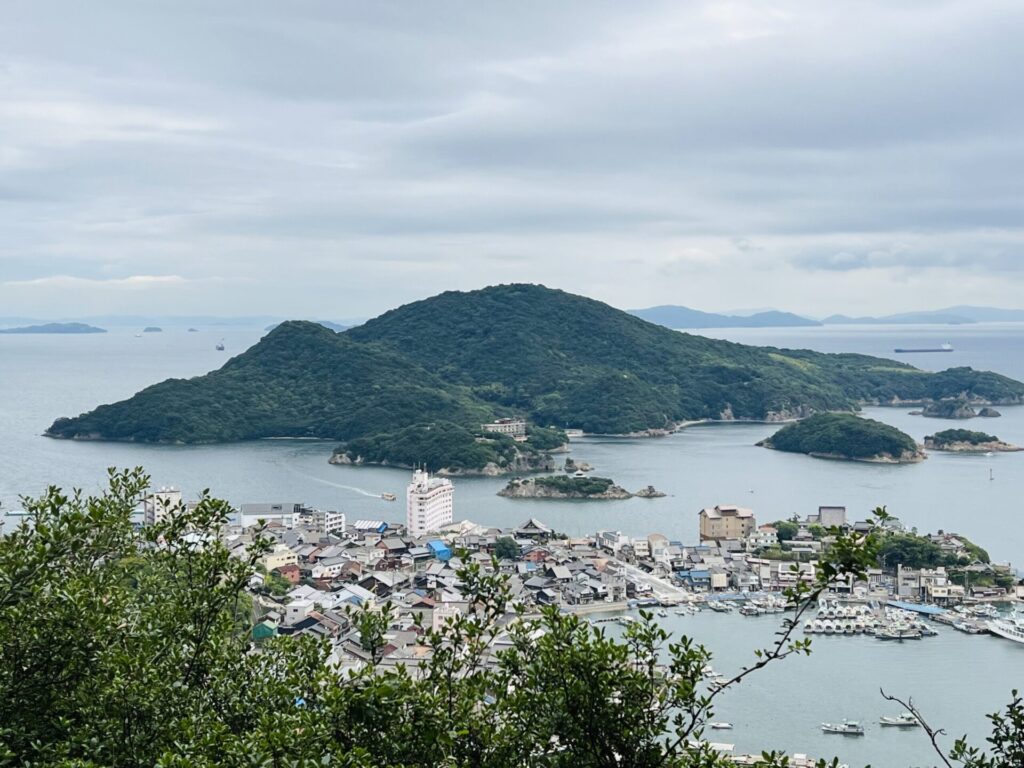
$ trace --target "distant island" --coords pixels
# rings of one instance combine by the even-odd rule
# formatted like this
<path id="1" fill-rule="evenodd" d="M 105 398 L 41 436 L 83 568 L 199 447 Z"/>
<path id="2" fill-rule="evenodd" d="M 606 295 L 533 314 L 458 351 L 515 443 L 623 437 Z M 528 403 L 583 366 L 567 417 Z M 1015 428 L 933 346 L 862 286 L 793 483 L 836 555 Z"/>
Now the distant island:
<path id="1" fill-rule="evenodd" d="M 964 367 L 933 373 L 896 361 L 867 356 L 748 346 L 679 332 L 653 324 L 594 300 L 541 286 L 515 284 L 467 292 L 450 291 L 391 311 L 340 334 L 316 323 L 290 320 L 208 375 L 156 383 L 128 399 L 74 417 L 57 419 L 45 432 L 55 438 L 198 444 L 277 437 L 314 437 L 338 441 L 337 461 L 412 464 L 428 460 L 430 469 L 483 469 L 489 463 L 514 462 L 502 444 L 488 443 L 481 426 L 501 417 L 523 417 L 530 438 L 519 450 L 552 451 L 543 429 L 558 426 L 552 441 L 562 443 L 567 428 L 594 434 L 661 434 L 698 421 L 783 421 L 829 411 L 855 411 L 862 405 L 922 405 L 964 395 L 977 404 L 1024 404 L 1024 384 L 1007 377 Z M 427 458 L 423 452 L 431 445 L 442 446 Z M 438 428 L 452 439 L 436 440 Z"/>
<path id="2" fill-rule="evenodd" d="M 160 327 L 154 326 L 148 326 L 143 329 L 143 333 L 154 333 L 161 332 L 164 330 Z"/>
<path id="3" fill-rule="evenodd" d="M 0 329 L 0 334 L 88 334 L 107 333 L 105 329 L 78 322 L 70 322 L 68 323 L 49 323 L 5 329 Z"/>
<path id="4" fill-rule="evenodd" d="M 533 478 L 513 478 L 497 495 L 509 498 L 520 498 L 563 500 L 619 500 L 631 498 L 632 494 L 616 484 L 609 478 L 597 477 L 577 477 L 566 475 L 553 475 Z"/>
<path id="5" fill-rule="evenodd" d="M 806 454 L 812 457 L 884 463 L 914 463 L 926 458 L 912 437 L 889 425 L 847 413 L 827 413 L 815 415 L 785 427 L 757 445 L 782 451 Z"/>
<path id="6" fill-rule="evenodd" d="M 972 402 L 962 398 L 937 401 L 929 404 L 919 411 L 912 411 L 911 415 L 921 415 L 926 417 L 958 420 L 978 417 L 989 418 L 994 418 L 1002 416 L 998 411 L 990 407 L 983 407 L 976 411 Z"/>
<path id="7" fill-rule="evenodd" d="M 704 312 L 683 306 L 663 305 L 642 309 L 628 310 L 631 314 L 653 323 L 675 329 L 728 328 L 791 327 L 821 326 L 820 322 L 791 313 L 772 310 L 754 313 L 749 315 L 732 315 Z"/>
<path id="8" fill-rule="evenodd" d="M 953 452 L 1010 452 L 1023 450 L 1022 448 L 1002 441 L 996 436 L 980 432 L 961 429 L 948 429 L 924 438 L 925 449 Z"/>
<path id="9" fill-rule="evenodd" d="M 319 321 L 310 321 L 336 332 L 342 332 L 346 330 L 350 327 L 329 321 L 317 320 Z M 276 322 L 266 326 L 264 330 L 268 332 L 272 331 L 282 324 L 282 322 Z"/>

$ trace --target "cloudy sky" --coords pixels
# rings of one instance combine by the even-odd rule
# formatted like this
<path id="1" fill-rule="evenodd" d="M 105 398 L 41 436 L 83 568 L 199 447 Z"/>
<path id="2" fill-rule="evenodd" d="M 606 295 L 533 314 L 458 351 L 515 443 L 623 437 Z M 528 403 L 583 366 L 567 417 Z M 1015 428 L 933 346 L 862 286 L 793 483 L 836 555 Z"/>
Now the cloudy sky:
<path id="1" fill-rule="evenodd" d="M 365 316 L 443 290 L 514 281 L 541 282 L 628 307 L 674 302 L 709 310 L 773 306 L 812 314 L 881 312 L 969 303 L 1024 307 L 1024 4 L 1018 0 L 794 2 L 303 2 L 7 0 L 0 11 L 0 314 L 45 316 L 124 312 L 296 315 L 341 318 Z"/>

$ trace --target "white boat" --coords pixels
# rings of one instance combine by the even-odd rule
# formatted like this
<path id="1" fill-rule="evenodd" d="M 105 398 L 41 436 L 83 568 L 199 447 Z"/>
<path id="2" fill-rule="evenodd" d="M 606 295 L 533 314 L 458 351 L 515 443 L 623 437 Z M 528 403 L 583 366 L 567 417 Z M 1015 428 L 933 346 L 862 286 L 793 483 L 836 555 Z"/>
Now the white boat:
<path id="1" fill-rule="evenodd" d="M 1000 619 L 989 621 L 987 625 L 988 630 L 993 634 L 1015 642 L 1024 644 L 1024 618 L 1016 613 L 1005 619 Z"/>
<path id="2" fill-rule="evenodd" d="M 882 716 L 879 721 L 882 726 L 907 728 L 905 727 L 916 727 L 920 726 L 920 722 L 915 716 L 908 712 L 905 712 L 897 716 Z"/>
<path id="3" fill-rule="evenodd" d="M 720 730 L 730 730 L 734 727 L 730 722 L 712 722 L 708 724 L 711 729 Z"/>
<path id="4" fill-rule="evenodd" d="M 865 734 L 864 727 L 855 721 L 844 720 L 843 722 L 838 724 L 828 723 L 822 723 L 821 728 L 823 732 L 843 735 L 862 736 Z"/>

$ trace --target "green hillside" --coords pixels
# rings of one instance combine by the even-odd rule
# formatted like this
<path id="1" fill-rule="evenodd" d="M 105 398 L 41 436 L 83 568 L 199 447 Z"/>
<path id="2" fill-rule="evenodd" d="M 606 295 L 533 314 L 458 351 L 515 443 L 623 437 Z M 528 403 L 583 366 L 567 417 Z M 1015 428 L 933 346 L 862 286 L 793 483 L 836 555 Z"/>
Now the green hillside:
<path id="1" fill-rule="evenodd" d="M 359 327 L 337 334 L 313 322 L 286 322 L 217 371 L 194 379 L 164 381 L 122 401 L 74 418 L 58 419 L 46 433 L 53 437 L 195 443 L 283 436 L 362 440 L 358 447 L 373 457 L 406 456 L 421 449 L 425 427 L 443 422 L 466 430 L 443 429 L 454 460 L 474 462 L 473 456 L 506 454 L 473 448 L 481 423 L 499 415 L 523 414 L 535 425 L 580 428 L 590 432 L 619 433 L 665 428 L 689 419 L 759 419 L 834 410 L 854 410 L 862 402 L 921 401 L 962 395 L 995 403 L 1024 402 L 1024 385 L 1005 377 L 963 368 L 932 374 L 902 363 L 859 355 L 837 355 L 754 347 L 680 333 L 652 324 L 591 299 L 532 285 L 507 285 L 465 293 L 450 292 L 395 309 Z M 558 443 L 560 436 L 534 432 L 539 448 Z"/>
<path id="2" fill-rule="evenodd" d="M 873 420 L 846 413 L 818 414 L 783 428 L 760 444 L 766 447 L 788 452 L 863 460 L 886 458 L 900 459 L 905 457 L 909 459 L 918 454 L 918 447 L 913 438 L 892 426 Z"/>
<path id="3" fill-rule="evenodd" d="M 155 442 L 207 443 L 280 436 L 346 439 L 394 431 L 429 419 L 471 424 L 490 419 L 492 411 L 459 387 L 448 384 L 408 360 L 373 345 L 359 343 L 313 322 L 289 322 L 277 327 L 252 348 L 228 361 L 221 369 L 193 379 L 172 379 L 146 388 L 128 400 L 105 406 L 73 419 L 58 419 L 47 432 L 50 436 Z"/>

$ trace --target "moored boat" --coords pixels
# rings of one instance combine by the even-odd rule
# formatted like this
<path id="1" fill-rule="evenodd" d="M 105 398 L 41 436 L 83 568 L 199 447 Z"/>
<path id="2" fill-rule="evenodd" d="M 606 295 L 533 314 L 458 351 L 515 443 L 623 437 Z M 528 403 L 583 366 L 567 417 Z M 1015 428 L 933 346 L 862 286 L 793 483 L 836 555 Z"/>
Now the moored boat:
<path id="1" fill-rule="evenodd" d="M 920 721 L 908 711 L 896 716 L 882 716 L 879 721 L 881 726 L 906 728 L 907 727 L 916 727 L 920 726 Z"/>
<path id="2" fill-rule="evenodd" d="M 1024 644 L 1024 618 L 1016 613 L 1005 619 L 992 620 L 987 623 L 987 629 L 993 634 L 1018 643 Z"/>
<path id="3" fill-rule="evenodd" d="M 866 733 L 864 727 L 855 721 L 845 720 L 838 724 L 830 723 L 821 723 L 822 732 L 835 734 L 857 736 L 862 736 Z"/>

